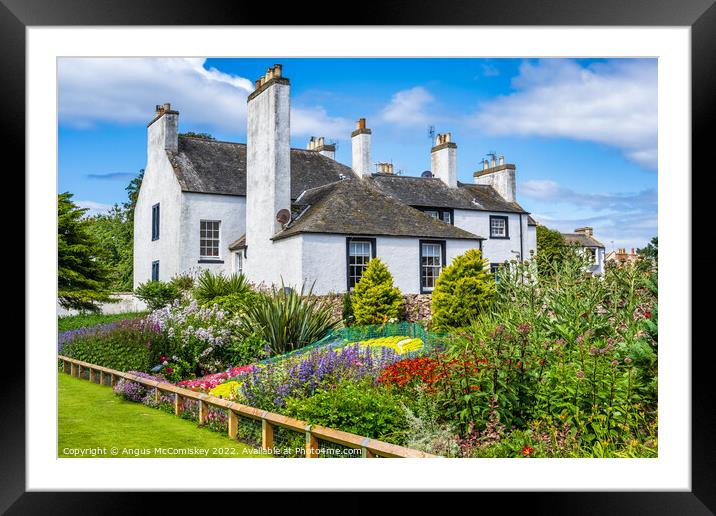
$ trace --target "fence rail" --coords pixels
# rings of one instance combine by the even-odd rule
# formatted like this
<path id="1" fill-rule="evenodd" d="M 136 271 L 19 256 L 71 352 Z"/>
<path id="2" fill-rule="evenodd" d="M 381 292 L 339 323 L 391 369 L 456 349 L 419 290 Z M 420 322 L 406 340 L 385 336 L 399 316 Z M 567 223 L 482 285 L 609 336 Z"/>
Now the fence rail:
<path id="1" fill-rule="evenodd" d="M 311 425 L 293 418 L 178 387 L 174 385 L 144 378 L 130 373 L 122 372 L 67 357 L 59 354 L 58 358 L 63 364 L 63 371 L 77 377 L 81 378 L 85 369 L 89 372 L 89 380 L 94 382 L 95 375 L 99 374 L 99 383 L 106 386 L 108 378 L 111 386 L 115 386 L 119 379 L 123 378 L 155 389 L 155 396 L 158 401 L 163 393 L 174 393 L 175 415 L 180 415 L 183 399 L 191 399 L 199 402 L 199 424 L 205 424 L 209 406 L 227 410 L 228 419 L 228 436 L 234 440 L 237 436 L 240 415 L 260 421 L 262 426 L 261 449 L 268 450 L 273 448 L 274 426 L 305 433 L 306 437 L 305 458 L 318 458 L 318 439 L 351 448 L 360 450 L 363 458 L 385 457 L 390 458 L 423 458 L 436 456 L 428 453 L 317 425 Z"/>

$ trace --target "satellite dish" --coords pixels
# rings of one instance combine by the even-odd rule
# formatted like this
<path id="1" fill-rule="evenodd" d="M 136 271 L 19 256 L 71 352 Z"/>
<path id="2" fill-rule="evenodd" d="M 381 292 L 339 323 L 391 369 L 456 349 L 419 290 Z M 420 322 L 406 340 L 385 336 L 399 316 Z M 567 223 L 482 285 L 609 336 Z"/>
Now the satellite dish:
<path id="1" fill-rule="evenodd" d="M 425 178 L 429 178 L 433 177 L 432 173 L 430 170 L 426 170 L 421 173 L 421 177 Z"/>
<path id="2" fill-rule="evenodd" d="M 291 219 L 291 214 L 289 210 L 285 209 L 280 209 L 276 215 L 276 219 L 280 224 L 284 225 L 288 223 Z"/>

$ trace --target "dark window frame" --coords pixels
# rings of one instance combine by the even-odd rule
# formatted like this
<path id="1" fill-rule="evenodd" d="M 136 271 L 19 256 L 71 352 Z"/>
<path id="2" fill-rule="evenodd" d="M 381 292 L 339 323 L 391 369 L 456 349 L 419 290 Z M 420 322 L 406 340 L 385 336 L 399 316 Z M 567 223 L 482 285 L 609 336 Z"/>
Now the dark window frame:
<path id="1" fill-rule="evenodd" d="M 346 281 L 347 291 L 351 291 L 353 287 L 351 287 L 351 277 L 350 250 L 350 246 L 351 242 L 369 242 L 371 245 L 371 260 L 377 257 L 377 251 L 376 238 L 362 237 L 346 237 Z"/>
<path id="2" fill-rule="evenodd" d="M 439 216 L 438 220 L 446 223 L 443 217 L 445 213 L 450 213 L 450 220 L 449 224 L 454 226 L 455 221 L 454 212 L 454 208 L 446 208 L 424 207 L 415 207 L 420 211 L 427 214 L 426 212 L 431 211 L 437 212 Z"/>
<path id="3" fill-rule="evenodd" d="M 431 289 L 424 288 L 423 283 L 423 277 L 422 252 L 423 244 L 436 244 L 441 246 L 441 272 L 446 266 L 446 240 L 428 240 L 420 239 L 419 241 L 418 268 L 419 276 L 420 294 L 430 294 L 434 291 L 434 287 Z"/>
<path id="4" fill-rule="evenodd" d="M 490 239 L 510 239 L 509 232 L 509 216 L 495 215 L 490 215 L 489 222 L 489 229 Z M 501 219 L 505 221 L 505 236 L 494 236 L 492 232 L 493 231 L 492 224 L 493 219 Z"/>
<path id="5" fill-rule="evenodd" d="M 199 256 L 199 263 L 224 263 L 222 257 L 222 246 L 221 248 L 222 240 L 221 236 L 222 226 L 222 220 L 218 219 L 200 219 L 200 230 L 199 245 L 200 249 Z M 218 238 L 201 236 L 202 224 L 217 224 L 217 230 L 211 229 L 212 233 L 215 230 L 218 234 Z M 202 245 L 202 241 L 212 241 L 216 240 L 217 244 L 216 247 L 217 255 L 206 255 L 202 254 L 202 249 L 209 249 L 208 245 Z M 203 231 L 208 231 L 208 228 Z"/>
<path id="6" fill-rule="evenodd" d="M 159 240 L 160 236 L 160 203 L 157 203 L 152 206 L 152 241 Z"/>
<path id="7" fill-rule="evenodd" d="M 151 281 L 159 281 L 159 273 L 160 261 L 158 260 L 153 260 L 151 266 Z M 156 270 L 156 275 L 155 273 Z"/>

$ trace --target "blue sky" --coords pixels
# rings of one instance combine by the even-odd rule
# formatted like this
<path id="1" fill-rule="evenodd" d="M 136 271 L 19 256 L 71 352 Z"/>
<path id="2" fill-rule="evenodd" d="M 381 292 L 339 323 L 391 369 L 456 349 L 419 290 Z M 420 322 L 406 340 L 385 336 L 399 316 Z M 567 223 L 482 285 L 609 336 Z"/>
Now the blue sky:
<path id="1" fill-rule="evenodd" d="M 169 102 L 180 112 L 180 131 L 208 132 L 220 140 L 245 142 L 246 98 L 254 81 L 272 64 L 282 62 L 284 75 L 291 79 L 292 146 L 304 148 L 310 136 L 323 136 L 337 143 L 337 160 L 350 165 L 350 133 L 357 119 L 364 116 L 373 132 L 373 161 L 390 161 L 404 175 L 417 175 L 430 168 L 430 125 L 438 132 L 451 132 L 458 147 L 458 177 L 468 183 L 488 152 L 495 151 L 517 167 L 518 200 L 540 223 L 565 232 L 587 224 L 607 247 L 640 247 L 657 234 L 657 60 L 483 59 L 248 59 L 64 58 L 59 60 L 59 191 L 71 191 L 78 203 L 96 213 L 126 199 L 125 185 L 146 163 L 146 123 L 153 117 L 154 105 Z"/>

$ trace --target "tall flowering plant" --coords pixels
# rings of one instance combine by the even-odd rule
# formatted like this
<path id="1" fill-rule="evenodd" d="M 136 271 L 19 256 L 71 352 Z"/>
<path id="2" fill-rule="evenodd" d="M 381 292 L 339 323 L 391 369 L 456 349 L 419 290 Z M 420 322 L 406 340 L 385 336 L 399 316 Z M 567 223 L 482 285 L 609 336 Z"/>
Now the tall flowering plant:
<path id="1" fill-rule="evenodd" d="M 292 361 L 288 361 L 278 364 L 268 363 L 265 367 L 254 369 L 241 386 L 241 392 L 248 405 L 266 409 L 284 408 L 287 398 L 301 398 L 310 396 L 321 390 L 333 389 L 341 380 L 369 380 L 375 383 L 382 370 L 401 358 L 394 350 L 386 348 L 374 349 L 353 345 L 336 350 L 332 348 L 323 348 L 314 350 Z"/>
<path id="2" fill-rule="evenodd" d="M 169 348 L 163 353 L 167 359 L 160 364 L 171 369 L 180 371 L 180 376 L 200 375 L 220 371 L 224 366 L 222 359 L 223 349 L 230 343 L 234 321 L 215 305 L 211 307 L 199 306 L 195 300 L 183 307 L 176 300 L 174 303 L 151 313 L 147 318 L 147 324 L 166 335 Z"/>

